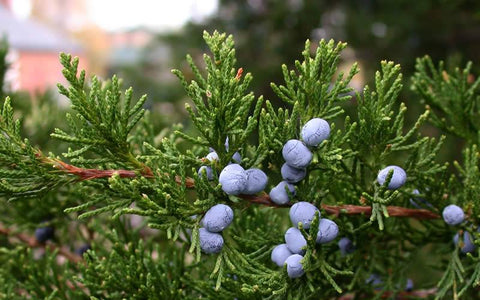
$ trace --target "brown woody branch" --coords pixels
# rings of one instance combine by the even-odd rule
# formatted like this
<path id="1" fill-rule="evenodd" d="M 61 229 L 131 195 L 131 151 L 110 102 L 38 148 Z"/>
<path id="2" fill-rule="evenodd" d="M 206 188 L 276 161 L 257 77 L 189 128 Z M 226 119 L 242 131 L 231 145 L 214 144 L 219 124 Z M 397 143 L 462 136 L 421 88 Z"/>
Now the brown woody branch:
<path id="1" fill-rule="evenodd" d="M 59 160 L 55 160 L 55 164 L 59 170 L 78 176 L 80 180 L 89 180 L 99 178 L 111 177 L 115 174 L 125 178 L 132 178 L 140 175 L 149 178 L 153 178 L 153 172 L 147 166 L 140 172 L 129 170 L 104 170 L 79 168 L 61 161 Z M 441 217 L 439 215 L 431 211 L 424 209 L 412 209 L 395 206 L 388 206 L 387 209 L 389 216 L 394 217 L 406 217 L 420 219 L 436 219 Z M 370 206 L 348 205 L 340 205 L 338 206 L 322 204 L 321 208 L 329 214 L 339 216 L 340 214 L 355 215 L 361 215 L 370 216 L 372 212 L 372 208 Z M 274 207 L 288 207 L 292 204 L 279 205 L 271 201 L 269 195 L 265 193 L 261 195 L 240 195 L 239 197 L 248 201 L 251 203 Z M 194 188 L 195 183 L 193 178 L 187 177 L 183 183 L 182 179 L 179 175 L 175 176 L 175 181 L 179 184 L 184 184 L 188 188 Z"/>
<path id="2" fill-rule="evenodd" d="M 31 248 L 40 248 L 47 249 L 51 251 L 57 250 L 60 255 L 61 255 L 73 263 L 77 263 L 83 260 L 81 256 L 71 252 L 67 249 L 65 247 L 61 247 L 53 244 L 47 244 L 39 243 L 36 238 L 31 236 L 24 233 L 15 233 L 11 230 L 7 228 L 0 227 L 0 234 L 15 238 L 22 242 L 26 244 Z"/>
<path id="3" fill-rule="evenodd" d="M 144 169 L 139 172 L 134 171 L 130 170 L 106 170 L 90 169 L 80 168 L 66 163 L 59 160 L 54 160 L 54 166 L 58 169 L 64 171 L 70 174 L 78 176 L 80 181 L 93 179 L 111 177 L 115 174 L 123 178 L 131 178 L 141 175 L 148 178 L 152 178 L 153 176 L 151 169 L 145 166 Z"/>
<path id="4" fill-rule="evenodd" d="M 406 217 L 420 219 L 436 219 L 441 217 L 439 215 L 431 211 L 424 209 L 412 209 L 396 206 L 388 206 L 387 209 L 389 216 L 394 217 Z M 345 205 L 338 206 L 328 205 L 322 204 L 322 207 L 327 213 L 336 215 L 337 216 L 342 213 L 349 214 L 363 214 L 367 216 L 371 216 L 372 208 L 367 206 Z"/>
<path id="5" fill-rule="evenodd" d="M 407 217 L 419 219 L 436 219 L 441 217 L 439 215 L 431 211 L 424 209 L 412 209 L 396 206 L 388 206 L 387 209 L 389 216 L 394 217 Z M 372 208 L 369 206 L 347 205 L 340 205 L 338 206 L 322 204 L 321 208 L 329 214 L 339 216 L 340 214 L 357 215 L 361 215 L 370 216 L 372 212 Z M 268 194 L 265 193 L 261 195 L 239 195 L 239 197 L 248 201 L 251 203 L 275 207 L 289 207 L 293 204 L 279 205 L 273 202 L 272 202 Z M 187 177 L 187 187 L 193 187 L 194 185 L 193 179 Z M 176 178 L 177 184 L 181 182 L 179 177 Z"/>
<path id="6" fill-rule="evenodd" d="M 389 216 L 394 217 L 407 217 L 419 219 L 436 219 L 441 217 L 439 215 L 431 211 L 424 209 L 412 209 L 396 206 L 388 206 L 387 209 Z M 320 207 L 324 210 L 329 214 L 337 216 L 341 214 L 356 215 L 361 215 L 370 216 L 372 212 L 372 208 L 370 206 L 348 205 L 337 205 L 339 206 L 323 204 Z M 242 195 L 238 196 L 253 203 L 275 207 L 288 207 L 293 204 L 280 205 L 273 203 L 268 195 L 264 194 L 259 196 Z"/>

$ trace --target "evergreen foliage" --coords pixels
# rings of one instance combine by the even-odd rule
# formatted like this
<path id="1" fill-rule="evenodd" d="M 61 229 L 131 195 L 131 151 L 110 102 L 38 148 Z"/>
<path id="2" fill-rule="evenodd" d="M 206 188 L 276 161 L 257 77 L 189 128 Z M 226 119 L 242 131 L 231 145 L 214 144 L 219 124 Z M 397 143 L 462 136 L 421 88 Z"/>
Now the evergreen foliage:
<path id="1" fill-rule="evenodd" d="M 455 246 L 451 239 L 456 232 L 468 231 L 478 245 L 480 177 L 478 157 L 478 107 L 480 79 L 474 80 L 470 65 L 447 74 L 441 62 L 437 66 L 427 57 L 418 60 L 411 87 L 427 107 L 413 124 L 405 124 L 406 107 L 399 99 L 403 84 L 400 66 L 383 60 L 371 85 L 356 93 L 348 84 L 359 71 L 355 63 L 345 75 L 338 70 L 341 54 L 347 44 L 321 40 L 315 48 L 307 41 L 300 60 L 294 62 L 294 68 L 282 66 L 284 82 L 270 85 L 283 106 L 279 107 L 248 90 L 253 76 L 237 65 L 233 37 L 217 32 L 205 33 L 203 38 L 212 53 L 203 55 L 203 65 L 186 56 L 194 79 L 178 70 L 173 70 L 191 100 L 185 107 L 196 130 L 185 130 L 179 124 L 159 133 L 153 131 L 150 114 L 143 108 L 147 96 L 134 101 L 132 88 L 123 89 L 121 80 L 114 76 L 109 80 L 87 79 L 84 71 L 78 70 L 78 59 L 66 54 L 59 56 L 68 85 L 58 85 L 59 92 L 71 100 L 71 111 L 66 113 L 67 129 L 56 128 L 50 136 L 67 148 L 61 157 L 54 153 L 47 154 L 23 136 L 24 123 L 15 115 L 10 96 L 4 99 L 0 117 L 0 192 L 3 203 L 0 213 L 0 296 L 9 299 L 35 298 L 54 299 L 322 299 L 378 299 L 388 297 L 473 299 L 480 283 L 480 253 L 478 249 L 466 255 L 460 253 L 462 242 Z M 281 181 L 282 147 L 289 139 L 299 139 L 302 126 L 311 118 L 321 118 L 330 122 L 331 136 L 312 149 L 313 158 L 291 204 L 277 205 L 269 200 L 268 191 Z M 279 268 L 269 259 L 272 249 L 283 242 L 284 230 L 289 227 L 288 206 L 299 201 L 308 201 L 320 209 L 307 229 L 298 227 L 308 243 L 301 264 L 306 275 L 293 279 L 287 276 L 286 267 Z M 243 168 L 261 168 L 269 177 L 268 190 L 256 195 L 227 195 L 222 190 L 217 177 L 238 150 Z M 225 244 L 220 254 L 202 254 L 199 237 L 202 217 L 208 209 L 220 202 L 234 208 L 234 222 L 222 232 Z M 464 140 L 463 162 L 453 162 L 454 169 L 438 157 L 444 138 L 424 135 L 421 130 L 426 122 L 442 130 L 445 136 L 454 135 Z M 319 219 L 328 216 L 339 226 L 340 236 L 351 239 L 356 250 L 342 254 L 336 243 L 316 244 Z M 394 173 L 389 171 L 383 186 L 376 181 L 378 172 L 389 165 L 398 165 L 407 172 L 407 184 L 395 190 L 386 189 Z M 439 219 L 443 207 L 453 203 L 463 208 L 467 220 L 455 228 Z M 36 227 L 55 226 L 55 239 L 42 244 L 32 236 Z M 425 209 L 410 208 L 410 198 L 421 198 L 431 205 Z M 197 170 L 205 164 L 213 169 L 213 180 L 198 175 Z M 93 247 L 81 256 L 74 254 L 75 248 L 87 243 Z M 433 275 L 422 279 L 415 267 L 418 263 Z M 409 276 L 415 279 L 415 291 L 404 291 Z M 219 160 L 205 159 L 210 147 L 217 152 Z M 347 114 L 344 108 L 354 101 L 355 113 Z"/>

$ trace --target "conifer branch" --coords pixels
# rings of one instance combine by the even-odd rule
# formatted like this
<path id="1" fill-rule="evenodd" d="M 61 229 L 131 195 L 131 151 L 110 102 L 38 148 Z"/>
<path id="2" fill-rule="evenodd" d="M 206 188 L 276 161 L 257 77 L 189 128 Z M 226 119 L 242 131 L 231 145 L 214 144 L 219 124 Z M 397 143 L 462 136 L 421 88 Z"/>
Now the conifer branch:
<path id="1" fill-rule="evenodd" d="M 151 169 L 146 166 L 140 173 L 136 171 L 119 169 L 120 170 L 104 170 L 80 168 L 56 159 L 54 162 L 59 170 L 78 176 L 80 181 L 111 177 L 115 174 L 123 178 L 133 178 L 139 175 L 149 178 L 154 177 Z M 395 217 L 407 217 L 419 219 L 437 219 L 441 217 L 434 212 L 424 209 L 413 209 L 396 206 L 387 206 L 388 216 Z M 372 206 L 348 205 L 338 205 L 340 206 L 322 204 L 321 208 L 329 214 L 338 216 L 341 214 L 353 215 L 362 214 L 369 217 L 372 213 Z M 280 205 L 272 202 L 268 194 L 265 193 L 261 195 L 239 195 L 240 198 L 247 200 L 251 203 L 274 207 L 290 207 L 292 204 Z M 188 188 L 195 188 L 195 182 L 193 178 L 187 177 L 185 180 L 185 186 Z M 178 175 L 174 177 L 177 184 L 182 184 L 182 178 Z"/>
<path id="2" fill-rule="evenodd" d="M 403 79 L 399 65 L 383 61 L 373 85 L 356 94 L 355 114 L 338 119 L 345 112 L 341 104 L 350 100 L 353 93 L 349 83 L 358 70 L 356 63 L 347 74 L 339 72 L 340 53 L 347 44 L 321 41 L 313 54 L 310 42 L 306 42 L 302 61 L 296 61 L 293 69 L 283 66 L 284 84 L 272 84 L 273 91 L 284 104 L 280 109 L 248 90 L 253 76 L 237 66 L 233 37 L 216 33 L 203 35 L 212 53 L 204 56 L 204 68 L 197 67 L 192 57 L 186 56 L 192 73 L 173 70 L 193 102 L 186 107 L 197 134 L 173 125 L 170 135 L 163 131 L 156 137 L 144 106 L 146 95 L 133 102 L 132 88 L 122 91 L 121 80 L 115 76 L 105 82 L 94 77 L 87 83 L 85 72 L 78 70 L 78 59 L 65 54 L 60 55 L 68 85 L 59 85 L 60 93 L 70 98 L 74 113 L 67 114 L 68 131 L 56 129 L 52 136 L 69 144 L 64 162 L 53 154 L 46 155 L 21 135 L 22 121 L 15 118 L 10 98 L 6 98 L 0 113 L 0 195 L 10 200 L 24 200 L 5 207 L 4 215 L 35 224 L 46 215 L 75 212 L 80 220 L 111 212 L 113 223 L 100 219 L 95 230 L 96 244 L 108 245 L 84 257 L 85 261 L 66 274 L 57 260 L 58 255 L 78 264 L 83 259 L 60 245 L 38 243 L 37 238 L 18 231 L 18 227 L 0 228 L 0 235 L 26 246 L 17 248 L 28 255 L 18 256 L 15 249 L 0 249 L 16 259 L 4 259 L 11 266 L 0 271 L 0 287 L 14 273 L 18 265 L 28 266 L 35 258 L 30 248 L 48 249 L 44 258 L 16 278 L 29 277 L 19 290 L 39 290 L 30 297 L 75 299 L 66 295 L 77 287 L 93 298 L 112 298 L 135 294 L 138 298 L 159 299 L 210 298 L 231 300 L 234 296 L 303 299 L 325 290 L 324 299 L 411 298 L 441 298 L 451 294 L 461 297 L 477 285 L 480 272 L 479 251 L 463 255 L 467 231 L 478 246 L 478 227 L 480 185 L 478 120 L 480 80 L 470 81 L 470 64 L 463 71 L 447 72 L 442 65 L 435 67 L 428 57 L 419 61 L 412 87 L 427 104 L 427 109 L 409 129 L 406 104 L 398 105 Z M 289 208 L 294 204 L 277 205 L 266 191 L 255 195 L 227 193 L 225 181 L 219 186 L 220 171 L 239 154 L 241 167 L 266 169 L 272 184 L 281 172 L 281 149 L 288 139 L 304 139 L 301 127 L 313 117 L 329 120 L 331 135 L 326 141 L 309 149 L 312 155 L 307 178 L 297 183 L 296 199 L 306 200 L 322 210 L 323 221 L 336 222 L 350 245 L 336 252 L 335 244 L 319 246 L 320 218 L 314 217 L 309 230 L 298 228 L 306 241 L 301 266 L 306 276 L 298 281 L 285 269 L 275 270 L 264 264 L 280 239 L 284 214 L 258 207 Z M 436 243 L 453 229 L 433 222 L 421 230 L 409 222 L 389 222 L 383 233 L 369 225 L 375 221 L 383 231 L 385 217 L 395 217 L 433 220 L 442 218 L 439 212 L 451 200 L 466 210 L 467 220 L 457 231 L 464 237 L 456 246 L 445 274 L 434 289 L 407 290 L 402 286 L 410 272 L 407 262 L 432 236 Z M 242 210 L 241 217 L 235 216 L 229 231 L 213 233 L 222 243 L 209 258 L 199 228 L 210 231 L 205 225 L 209 209 L 219 204 L 229 204 L 237 211 Z M 447 134 L 465 138 L 464 161 L 452 163 L 458 172 L 449 176 L 447 165 L 436 162 L 443 140 L 426 136 L 420 131 L 427 120 Z M 378 170 L 396 163 L 409 175 L 403 190 L 388 189 L 393 172 L 382 183 L 376 178 Z M 124 225 L 122 215 L 141 215 L 149 228 L 162 230 L 158 240 L 143 239 L 140 233 Z M 368 275 L 389 276 L 384 285 L 369 284 Z M 444 244 L 437 252 L 442 255 L 452 250 L 450 239 Z M 158 242 L 166 238 L 178 243 L 172 248 Z M 205 156 L 207 147 L 216 153 L 216 160 Z M 408 202 L 419 209 L 397 206 Z M 258 135 L 258 143 L 249 143 L 250 137 Z M 438 199 L 433 207 L 426 199 Z M 381 247 L 371 247 L 370 241 L 375 241 Z M 49 277 L 63 282 L 50 283 Z M 107 233 L 112 224 L 118 227 Z M 352 281 L 340 276 L 353 276 Z"/>
<path id="3" fill-rule="evenodd" d="M 83 261 L 82 257 L 76 254 L 71 252 L 67 249 L 63 247 L 52 244 L 46 244 L 40 243 L 33 237 L 27 234 L 23 233 L 13 233 L 13 231 L 0 225 L 0 234 L 16 238 L 27 245 L 28 247 L 33 248 L 42 248 L 47 249 L 51 251 L 58 251 L 58 253 L 73 263 L 77 263 Z"/>
<path id="4" fill-rule="evenodd" d="M 60 170 L 78 176 L 80 181 L 101 178 L 111 177 L 115 174 L 123 178 L 133 178 L 139 175 L 139 173 L 131 170 L 109 170 L 87 169 L 77 167 L 58 160 L 54 160 Z M 396 206 L 388 206 L 387 211 L 391 217 L 407 217 L 419 219 L 436 219 L 441 217 L 439 215 L 431 211 L 424 209 L 412 209 Z M 369 217 L 372 213 L 372 207 L 368 206 L 350 205 L 338 205 L 340 206 L 322 204 L 321 208 L 329 214 L 338 216 L 341 214 L 355 215 L 362 214 Z M 239 195 L 240 198 L 247 200 L 251 203 L 274 207 L 290 207 L 292 204 L 280 205 L 272 202 L 268 194 L 263 194 L 261 195 Z M 152 172 L 146 165 L 140 175 L 148 178 L 154 177 Z M 196 186 L 193 178 L 187 177 L 185 180 L 185 184 L 187 188 L 193 188 Z M 178 184 L 182 184 L 182 180 L 180 176 L 176 176 L 175 180 Z"/>

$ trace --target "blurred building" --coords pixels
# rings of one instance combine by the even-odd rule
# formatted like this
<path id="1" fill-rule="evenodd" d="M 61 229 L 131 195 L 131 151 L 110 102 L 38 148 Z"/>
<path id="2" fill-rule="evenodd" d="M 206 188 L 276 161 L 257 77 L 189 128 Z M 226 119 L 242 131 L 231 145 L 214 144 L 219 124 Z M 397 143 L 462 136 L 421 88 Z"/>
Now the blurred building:
<path id="1" fill-rule="evenodd" d="M 13 14 L 11 8 L 11 0 L 0 0 L 0 35 L 5 36 L 8 41 L 10 49 L 8 56 L 8 60 L 11 66 L 7 74 L 6 79 L 12 90 L 25 90 L 31 93 L 40 92 L 56 85 L 56 83 L 64 81 L 58 57 L 60 52 L 65 52 L 81 57 L 82 68 L 85 68 L 87 61 L 84 55 L 84 51 L 80 44 L 76 42 L 65 34 L 51 28 L 33 19 L 20 19 Z"/>
<path id="2" fill-rule="evenodd" d="M 108 59 L 110 67 L 113 67 L 138 63 L 141 59 L 143 54 L 141 50 L 151 43 L 155 36 L 154 32 L 151 31 L 146 28 L 134 28 L 127 30 L 123 30 L 109 33 L 108 37 L 111 49 L 109 59 Z"/>
<path id="3" fill-rule="evenodd" d="M 64 35 L 72 37 L 83 46 L 83 56 L 88 59 L 88 74 L 95 74 L 99 76 L 105 75 L 111 49 L 110 42 L 108 34 L 93 22 L 88 12 L 87 0 L 29 0 L 32 6 L 31 11 L 31 17 L 45 25 L 56 30 L 61 30 Z"/>
<path id="4" fill-rule="evenodd" d="M 31 16 L 42 23 L 66 32 L 73 32 L 80 31 L 91 23 L 90 19 L 88 18 L 86 0 L 31 0 Z"/>

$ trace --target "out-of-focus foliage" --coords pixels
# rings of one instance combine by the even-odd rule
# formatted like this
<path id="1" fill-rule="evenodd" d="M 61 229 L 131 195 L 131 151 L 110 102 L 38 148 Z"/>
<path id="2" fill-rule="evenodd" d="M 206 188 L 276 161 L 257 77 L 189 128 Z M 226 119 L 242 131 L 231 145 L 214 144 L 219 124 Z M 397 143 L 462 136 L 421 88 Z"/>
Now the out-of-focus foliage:
<path id="1" fill-rule="evenodd" d="M 282 74 L 279 65 L 286 62 L 290 64 L 300 57 L 305 38 L 310 38 L 314 45 L 320 38 L 340 40 L 348 42 L 350 50 L 342 55 L 344 59 L 361 61 L 361 71 L 368 74 L 363 78 L 370 78 L 379 60 L 391 60 L 401 64 L 406 79 L 412 74 L 415 58 L 428 54 L 435 60 L 446 59 L 449 66 L 468 60 L 476 61 L 480 60 L 480 2 L 472 0 L 446 1 L 436 0 L 426 0 L 413 3 L 407 0 L 393 1 L 365 0 L 343 0 L 337 1 L 315 0 L 252 0 L 246 1 L 220 0 L 218 11 L 208 19 L 198 23 L 190 22 L 178 32 L 159 35 L 157 39 L 143 50 L 143 55 L 139 55 L 140 61 L 129 67 L 122 69 L 122 76 L 127 80 L 140 81 L 153 102 L 175 102 L 183 95 L 178 92 L 178 85 L 173 82 L 177 89 L 165 88 L 173 83 L 160 83 L 160 74 L 178 66 L 183 62 L 184 53 L 191 53 L 194 58 L 200 58 L 206 49 L 201 38 L 203 30 L 221 30 L 235 35 L 239 64 L 248 66 L 248 71 L 256 75 L 252 83 L 253 89 L 257 95 L 264 95 L 267 100 L 275 97 L 267 82 L 281 82 Z M 182 71 L 188 67 L 184 64 Z"/>
<path id="2" fill-rule="evenodd" d="M 5 38 L 2 39 L 0 39 L 0 98 L 4 98 L 4 92 L 5 86 L 4 88 L 5 77 L 8 66 L 7 62 L 6 57 L 8 53 L 8 45 Z"/>

